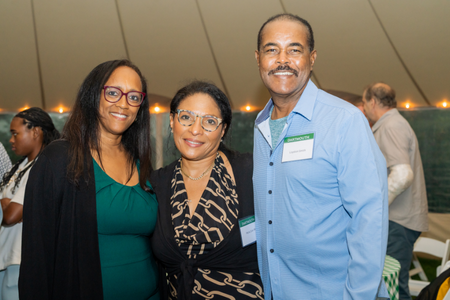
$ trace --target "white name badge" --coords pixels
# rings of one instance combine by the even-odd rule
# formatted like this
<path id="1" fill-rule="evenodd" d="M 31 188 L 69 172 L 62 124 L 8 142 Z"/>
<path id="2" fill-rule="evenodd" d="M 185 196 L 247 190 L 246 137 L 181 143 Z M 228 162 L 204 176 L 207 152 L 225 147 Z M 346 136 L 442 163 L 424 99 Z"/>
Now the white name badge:
<path id="1" fill-rule="evenodd" d="M 313 155 L 314 133 L 305 134 L 297 136 L 289 137 L 284 138 L 284 144 L 283 149 L 282 162 L 286 162 L 298 160 L 311 159 Z"/>
<path id="2" fill-rule="evenodd" d="M 254 215 L 239 220 L 239 224 L 242 242 L 242 247 L 245 247 L 251 244 L 256 242 L 256 236 L 255 221 L 255 217 Z"/>

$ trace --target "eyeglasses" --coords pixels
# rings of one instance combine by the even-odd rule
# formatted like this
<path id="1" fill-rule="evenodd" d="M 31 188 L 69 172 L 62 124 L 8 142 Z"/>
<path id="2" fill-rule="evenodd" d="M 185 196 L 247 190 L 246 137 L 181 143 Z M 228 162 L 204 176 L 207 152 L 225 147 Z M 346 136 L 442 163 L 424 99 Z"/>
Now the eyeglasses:
<path id="1" fill-rule="evenodd" d="M 130 106 L 132 106 L 136 107 L 141 105 L 146 94 L 141 92 L 135 91 L 131 91 L 127 93 L 125 93 L 118 88 L 117 87 L 109 86 L 104 86 L 103 88 L 104 92 L 104 96 L 105 100 L 111 103 L 115 103 L 119 101 L 123 95 L 125 95 L 127 102 Z"/>
<path id="2" fill-rule="evenodd" d="M 203 129 L 209 132 L 212 132 L 216 130 L 222 122 L 222 119 L 218 118 L 214 116 L 205 115 L 203 116 L 196 114 L 194 112 L 187 110 L 177 109 L 176 112 L 171 112 L 173 113 L 177 113 L 178 117 L 178 121 L 181 125 L 186 126 L 190 126 L 195 123 L 197 117 L 201 118 L 201 122 L 200 122 Z"/>

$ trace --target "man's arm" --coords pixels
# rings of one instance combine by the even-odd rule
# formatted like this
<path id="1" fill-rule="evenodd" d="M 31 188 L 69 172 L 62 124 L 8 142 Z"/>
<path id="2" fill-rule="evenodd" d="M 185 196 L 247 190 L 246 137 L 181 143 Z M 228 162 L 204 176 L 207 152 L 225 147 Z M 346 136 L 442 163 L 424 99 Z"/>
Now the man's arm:
<path id="1" fill-rule="evenodd" d="M 346 232 L 349 255 L 348 267 L 343 299 L 347 300 L 354 299 L 374 299 L 378 292 L 378 297 L 388 297 L 386 287 L 381 283 L 387 244 L 388 226 L 387 168 L 385 160 L 379 149 L 368 125 L 362 114 L 353 114 L 342 126 L 338 149 L 337 169 L 339 189 L 343 205 L 350 217 Z M 382 287 L 379 294 L 378 287 Z"/>
<path id="2" fill-rule="evenodd" d="M 409 164 L 399 164 L 393 166 L 389 168 L 388 184 L 388 192 L 389 206 L 395 199 L 395 198 L 408 188 L 412 184 L 414 176 L 413 172 Z"/>

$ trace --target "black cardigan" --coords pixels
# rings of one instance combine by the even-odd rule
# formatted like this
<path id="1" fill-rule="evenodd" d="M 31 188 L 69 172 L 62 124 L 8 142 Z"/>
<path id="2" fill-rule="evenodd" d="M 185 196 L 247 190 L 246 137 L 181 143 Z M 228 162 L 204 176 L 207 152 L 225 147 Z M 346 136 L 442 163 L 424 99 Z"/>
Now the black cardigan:
<path id="1" fill-rule="evenodd" d="M 42 299 L 50 300 L 73 299 L 103 299 L 100 259 L 98 241 L 96 205 L 95 179 L 91 156 L 86 159 L 86 164 L 90 164 L 90 173 L 85 172 L 79 183 L 81 187 L 77 188 L 66 178 L 69 142 L 65 141 L 56 141 L 46 147 L 33 167 L 30 172 L 25 194 L 23 213 L 23 229 L 22 258 L 19 281 L 19 294 L 21 300 Z M 89 182 L 85 181 L 90 178 Z"/>
<path id="2" fill-rule="evenodd" d="M 177 274 L 178 280 L 178 299 L 191 299 L 194 279 L 198 267 L 202 268 L 227 271 L 238 271 L 259 273 L 257 262 L 256 243 L 243 248 L 238 224 L 236 224 L 228 236 L 215 248 L 208 253 L 199 256 L 196 260 L 187 258 L 180 250 L 174 239 L 175 234 L 172 223 L 170 202 L 171 184 L 174 169 L 177 162 L 176 161 L 168 166 L 151 173 L 151 183 L 159 201 L 158 219 L 152 239 L 152 246 L 154 254 L 162 267 L 160 277 L 160 290 L 162 299 L 168 299 L 168 288 L 165 276 L 166 271 L 169 275 Z M 233 170 L 239 202 L 239 218 L 254 215 L 252 178 L 253 166 L 252 156 L 248 154 L 233 154 L 227 151 L 226 155 L 229 160 Z"/>

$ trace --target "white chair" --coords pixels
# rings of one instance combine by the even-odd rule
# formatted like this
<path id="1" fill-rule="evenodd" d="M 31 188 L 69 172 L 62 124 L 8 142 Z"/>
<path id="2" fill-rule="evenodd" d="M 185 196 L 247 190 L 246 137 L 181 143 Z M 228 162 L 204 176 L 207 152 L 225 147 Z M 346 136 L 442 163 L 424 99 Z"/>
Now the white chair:
<path id="1" fill-rule="evenodd" d="M 441 265 L 437 267 L 436 274 L 438 276 L 446 263 L 449 259 L 450 253 L 450 239 L 447 239 L 446 243 L 434 239 L 423 237 L 419 237 L 414 246 L 413 255 L 413 259 L 412 261 L 415 268 L 410 271 L 410 278 L 414 275 L 418 274 L 421 280 L 416 280 L 410 279 L 409 282 L 410 295 L 417 296 L 423 288 L 429 284 L 428 280 L 416 255 L 416 253 L 423 253 L 431 255 L 442 259 L 441 261 Z"/>

